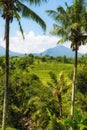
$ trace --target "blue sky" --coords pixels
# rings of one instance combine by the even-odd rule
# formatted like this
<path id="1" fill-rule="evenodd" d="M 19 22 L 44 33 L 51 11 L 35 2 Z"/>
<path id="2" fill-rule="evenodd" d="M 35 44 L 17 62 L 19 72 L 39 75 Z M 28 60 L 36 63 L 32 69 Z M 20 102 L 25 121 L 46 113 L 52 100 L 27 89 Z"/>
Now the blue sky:
<path id="1" fill-rule="evenodd" d="M 48 16 L 46 12 L 44 11 L 52 9 L 55 10 L 57 7 L 63 5 L 61 6 L 65 6 L 65 2 L 68 1 L 69 4 L 71 4 L 73 0 L 68 0 L 70 1 L 66 0 L 48 0 L 48 1 L 47 3 L 43 3 L 39 6 L 35 6 L 35 5 L 30 6 L 30 8 L 40 16 L 45 22 L 47 26 L 47 30 L 52 29 L 52 26 L 54 22 L 52 18 Z M 28 33 L 28 32 L 32 30 L 36 33 L 34 34 L 43 34 L 43 30 L 42 29 L 38 24 L 33 21 L 29 19 L 26 19 L 22 18 L 21 21 L 24 32 Z M 18 25 L 16 20 L 15 19 L 11 25 L 11 30 L 10 28 L 11 33 L 10 34 L 11 36 L 16 34 L 16 31 L 18 31 Z M 0 26 L 0 30 L 1 30 L 0 36 L 4 35 L 3 34 L 4 28 L 4 20 L 0 18 L 0 25 L 1 25 L 3 26 Z"/>
<path id="2" fill-rule="evenodd" d="M 47 33 L 45 34 L 44 33 L 41 27 L 36 23 L 29 19 L 30 20 L 26 19 L 23 19 L 22 17 L 21 22 L 25 35 L 25 40 L 23 40 L 19 31 L 18 25 L 16 20 L 14 19 L 13 23 L 11 23 L 10 28 L 10 50 L 20 52 L 26 53 L 39 52 L 43 51 L 49 48 L 53 47 L 57 45 L 57 40 L 60 38 L 52 36 Z M 63 6 L 63 7 L 65 6 L 65 2 L 68 2 L 69 5 L 72 4 L 73 0 L 48 0 L 48 2 L 46 3 L 42 3 L 42 5 L 41 6 L 37 6 L 37 7 L 33 5 L 29 7 L 38 14 L 45 22 L 47 26 L 47 31 L 48 33 L 48 30 L 52 29 L 53 25 L 54 22 L 55 24 L 55 22 L 52 18 L 47 15 L 45 11 L 48 10 L 52 9 L 54 10 L 59 6 Z M 3 42 L 4 28 L 4 21 L 1 17 L 0 19 L 0 45 L 5 47 L 4 40 Z"/>

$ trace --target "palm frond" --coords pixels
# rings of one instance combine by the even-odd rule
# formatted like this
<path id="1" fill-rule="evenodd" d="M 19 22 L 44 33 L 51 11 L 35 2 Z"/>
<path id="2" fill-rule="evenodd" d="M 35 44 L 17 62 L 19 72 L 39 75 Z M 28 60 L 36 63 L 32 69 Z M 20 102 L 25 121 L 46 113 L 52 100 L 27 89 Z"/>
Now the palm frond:
<path id="1" fill-rule="evenodd" d="M 87 44 L 87 35 L 82 35 L 81 38 L 81 44 L 83 45 Z"/>
<path id="2" fill-rule="evenodd" d="M 60 6 L 60 7 L 57 8 L 57 12 L 63 14 L 67 13 L 66 12 L 64 8 Z"/>
<path id="3" fill-rule="evenodd" d="M 67 41 L 69 39 L 67 37 L 63 37 L 59 40 L 58 40 L 57 44 L 63 43 Z"/>
<path id="4" fill-rule="evenodd" d="M 48 1 L 46 0 L 22 0 L 24 3 L 25 1 L 28 2 L 30 4 L 40 5 L 41 4 L 44 2 L 45 3 Z"/>
<path id="5" fill-rule="evenodd" d="M 46 11 L 49 15 L 53 17 L 56 22 L 62 25 L 62 24 L 66 25 L 65 24 L 67 25 L 68 21 L 67 23 L 67 20 L 70 21 L 70 12 L 66 13 L 66 12 L 62 7 L 58 7 L 57 10 L 57 11 L 52 10 L 48 10 Z"/>
<path id="6" fill-rule="evenodd" d="M 20 15 L 16 12 L 18 11 L 14 11 L 14 17 L 18 20 L 20 20 Z"/>
<path id="7" fill-rule="evenodd" d="M 68 29 L 66 27 L 55 24 L 53 25 L 55 32 L 58 33 L 56 34 L 61 36 L 62 34 L 62 36 L 67 35 Z"/>
<path id="8" fill-rule="evenodd" d="M 47 0 L 29 0 L 30 2 L 30 4 L 34 4 L 34 2 L 36 6 L 37 5 L 39 4 L 39 5 L 43 2 L 47 2 Z"/>
<path id="9" fill-rule="evenodd" d="M 56 24 L 55 23 L 53 27 L 55 28 L 52 30 L 50 30 L 50 33 L 53 35 L 61 36 L 62 38 L 56 43 L 60 44 L 58 43 L 63 43 L 69 39 L 69 35 L 71 35 L 67 32 L 69 32 L 68 29 L 69 28 L 65 28 L 62 26 L 60 26 Z"/>
<path id="10" fill-rule="evenodd" d="M 46 25 L 44 21 L 33 11 L 25 5 L 20 2 L 19 2 L 21 10 L 22 17 L 29 18 L 36 22 L 41 26 L 44 31 L 46 30 Z"/>
<path id="11" fill-rule="evenodd" d="M 58 13 L 56 11 L 52 10 L 46 10 L 46 12 L 48 15 L 49 16 L 55 17 L 54 16 Z"/>
<path id="12" fill-rule="evenodd" d="M 19 28 L 23 38 L 24 40 L 25 36 L 24 38 L 24 34 L 21 24 L 20 19 L 17 18 L 18 24 L 19 24 Z"/>
<path id="13" fill-rule="evenodd" d="M 58 84 L 57 76 L 55 74 L 55 72 L 54 74 L 51 70 L 49 73 L 49 74 L 52 80 L 55 85 L 59 85 Z"/>
<path id="14" fill-rule="evenodd" d="M 56 21 L 60 24 L 62 25 L 65 24 L 67 25 L 68 24 L 67 20 L 70 21 L 68 13 L 66 16 L 66 14 L 64 15 L 60 14 L 56 14 L 54 18 L 55 20 Z"/>
<path id="15" fill-rule="evenodd" d="M 24 34 L 20 20 L 20 16 L 15 10 L 14 15 L 14 16 L 17 20 L 19 25 L 19 28 L 23 38 L 24 40 Z"/>

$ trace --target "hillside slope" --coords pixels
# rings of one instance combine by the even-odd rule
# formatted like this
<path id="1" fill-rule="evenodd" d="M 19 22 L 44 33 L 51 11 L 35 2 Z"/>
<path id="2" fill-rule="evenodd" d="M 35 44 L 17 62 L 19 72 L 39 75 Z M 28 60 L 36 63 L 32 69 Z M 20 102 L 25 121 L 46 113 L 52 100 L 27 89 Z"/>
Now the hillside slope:
<path id="1" fill-rule="evenodd" d="M 55 57 L 58 56 L 63 56 L 70 57 L 74 57 L 74 51 L 73 51 L 69 48 L 66 47 L 62 45 L 59 45 L 53 48 L 50 48 L 41 53 L 37 54 L 38 55 L 44 56 L 47 55 Z M 82 54 L 78 53 L 79 58 Z"/>

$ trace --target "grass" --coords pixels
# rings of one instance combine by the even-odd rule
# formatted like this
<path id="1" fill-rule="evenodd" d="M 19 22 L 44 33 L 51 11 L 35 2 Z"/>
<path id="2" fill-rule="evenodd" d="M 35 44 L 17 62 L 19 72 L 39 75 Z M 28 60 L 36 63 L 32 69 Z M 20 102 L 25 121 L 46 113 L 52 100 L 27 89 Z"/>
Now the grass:
<path id="1" fill-rule="evenodd" d="M 9 127 L 7 127 L 6 130 L 17 130 L 17 129 Z M 1 127 L 0 130 L 2 130 Z"/>
<path id="2" fill-rule="evenodd" d="M 59 72 L 63 72 L 67 75 L 72 72 L 73 68 L 73 64 L 69 64 L 61 63 L 57 64 L 51 63 L 46 63 L 48 64 L 44 63 L 42 64 L 38 64 L 32 65 L 29 71 L 30 71 L 30 73 L 36 74 L 38 77 L 39 75 L 39 77 L 42 81 L 46 82 L 50 81 L 50 77 L 49 72 L 51 71 L 57 75 L 57 76 L 61 73 Z"/>

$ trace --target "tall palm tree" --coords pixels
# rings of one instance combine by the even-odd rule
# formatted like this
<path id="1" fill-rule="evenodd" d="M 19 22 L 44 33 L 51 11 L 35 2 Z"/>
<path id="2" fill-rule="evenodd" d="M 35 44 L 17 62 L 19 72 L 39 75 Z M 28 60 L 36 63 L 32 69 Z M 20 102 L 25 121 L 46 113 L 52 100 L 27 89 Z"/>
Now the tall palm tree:
<path id="1" fill-rule="evenodd" d="M 16 18 L 18 22 L 20 29 L 21 32 L 24 38 L 23 31 L 20 20 L 21 17 L 28 18 L 30 18 L 37 22 L 42 28 L 44 30 L 46 29 L 46 25 L 44 21 L 33 11 L 27 6 L 23 3 L 28 2 L 30 4 L 35 4 L 35 5 L 39 4 L 39 6 L 41 2 L 46 2 L 46 0 L 28 0 L 30 1 L 26 0 L 0 0 L 0 9 L 2 16 L 5 21 L 5 35 L 4 37 L 6 41 L 6 61 L 5 65 L 6 69 L 5 74 L 5 84 L 4 95 L 3 110 L 2 125 L 2 130 L 5 130 L 6 128 L 6 124 L 7 108 L 7 100 L 8 96 L 9 84 L 9 36 L 10 22 L 12 22 L 14 17 L 15 18 Z"/>
<path id="2" fill-rule="evenodd" d="M 86 44 L 87 40 L 87 17 L 86 4 L 84 4 L 83 0 L 74 0 L 74 1 L 73 5 L 69 6 L 65 2 L 66 8 L 60 7 L 58 7 L 56 11 L 54 10 L 48 10 L 47 13 L 52 16 L 57 23 L 53 25 L 53 30 L 50 31 L 50 32 L 52 35 L 61 36 L 61 39 L 57 42 L 60 43 L 64 43 L 66 41 L 71 41 L 71 47 L 74 52 L 75 50 L 75 54 L 74 69 L 73 79 L 72 88 L 72 93 L 71 110 L 71 116 L 73 119 L 74 115 L 74 111 L 75 95 L 76 80 L 77 72 L 77 57 L 78 57 L 77 55 L 79 47 L 80 46 Z"/>

